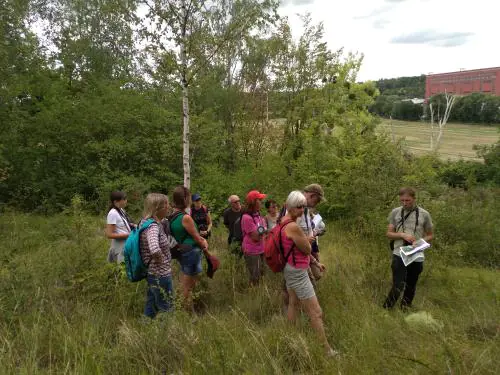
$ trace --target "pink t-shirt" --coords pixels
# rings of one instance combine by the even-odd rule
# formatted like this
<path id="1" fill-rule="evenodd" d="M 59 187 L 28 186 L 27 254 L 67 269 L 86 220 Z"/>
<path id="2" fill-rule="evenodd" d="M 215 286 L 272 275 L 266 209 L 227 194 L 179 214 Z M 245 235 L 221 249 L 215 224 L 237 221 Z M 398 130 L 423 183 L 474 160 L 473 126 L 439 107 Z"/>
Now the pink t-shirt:
<path id="1" fill-rule="evenodd" d="M 293 240 L 287 237 L 285 233 L 286 226 L 282 233 L 282 240 L 283 248 L 285 256 L 287 256 L 292 248 L 293 246 L 293 253 L 289 255 L 288 260 L 287 258 L 287 263 L 293 267 L 299 269 L 305 269 L 309 268 L 310 260 L 310 256 L 303 253 L 295 246 Z"/>
<path id="2" fill-rule="evenodd" d="M 259 213 L 255 213 L 251 216 L 248 214 L 243 214 L 241 220 L 241 225 L 243 237 L 242 246 L 243 251 L 245 255 L 258 255 L 264 253 L 264 237 L 260 236 L 259 240 L 256 242 L 250 238 L 250 234 L 256 231 L 259 225 L 267 229 L 265 219 L 261 217 Z"/>

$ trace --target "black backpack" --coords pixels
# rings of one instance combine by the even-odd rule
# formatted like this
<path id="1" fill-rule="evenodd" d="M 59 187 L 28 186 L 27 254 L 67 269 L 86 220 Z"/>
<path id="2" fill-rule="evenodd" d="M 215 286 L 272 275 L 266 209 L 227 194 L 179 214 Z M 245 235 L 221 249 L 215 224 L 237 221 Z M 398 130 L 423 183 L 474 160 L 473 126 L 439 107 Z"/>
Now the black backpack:
<path id="1" fill-rule="evenodd" d="M 240 244 L 243 240 L 243 232 L 241 226 L 241 222 L 242 216 L 246 213 L 242 213 L 236 220 L 233 225 L 233 236 L 232 240 L 236 242 L 240 242 Z"/>

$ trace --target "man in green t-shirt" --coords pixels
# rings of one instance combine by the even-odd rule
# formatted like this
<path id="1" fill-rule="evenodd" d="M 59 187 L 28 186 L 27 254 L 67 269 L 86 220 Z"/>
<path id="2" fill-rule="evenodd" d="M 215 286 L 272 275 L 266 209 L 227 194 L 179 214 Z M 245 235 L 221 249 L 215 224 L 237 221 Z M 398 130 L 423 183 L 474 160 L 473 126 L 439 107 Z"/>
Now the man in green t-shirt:
<path id="1" fill-rule="evenodd" d="M 392 308 L 397 301 L 402 291 L 403 297 L 401 303 L 401 308 L 405 309 L 411 306 L 416 290 L 416 286 L 419 276 L 423 269 L 423 264 L 424 258 L 423 254 L 417 259 L 406 266 L 405 265 L 400 255 L 400 246 L 413 245 L 420 239 L 430 242 L 433 237 L 433 226 L 431 217 L 428 211 L 416 205 L 416 191 L 412 188 L 406 187 L 399 190 L 399 198 L 402 206 L 392 210 L 388 218 L 388 224 L 387 237 L 391 240 L 392 258 L 392 267 L 393 285 L 383 305 L 384 308 Z"/>

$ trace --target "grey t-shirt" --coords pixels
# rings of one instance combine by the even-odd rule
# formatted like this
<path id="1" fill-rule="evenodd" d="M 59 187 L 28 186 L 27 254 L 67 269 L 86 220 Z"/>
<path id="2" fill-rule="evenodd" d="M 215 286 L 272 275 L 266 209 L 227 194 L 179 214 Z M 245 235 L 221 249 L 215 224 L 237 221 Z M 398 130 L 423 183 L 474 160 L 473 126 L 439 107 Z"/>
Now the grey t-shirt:
<path id="1" fill-rule="evenodd" d="M 423 237 L 427 232 L 432 231 L 433 227 L 432 220 L 429 212 L 418 206 L 418 225 L 416 225 L 417 214 L 416 209 L 411 211 L 407 210 L 402 211 L 402 207 L 399 207 L 392 210 L 388 218 L 388 223 L 393 225 L 396 232 L 414 235 L 417 240 Z M 394 241 L 394 247 L 393 254 L 399 256 L 399 247 L 403 246 L 403 239 L 398 239 Z M 407 219 L 403 220 L 402 221 L 402 217 Z"/>

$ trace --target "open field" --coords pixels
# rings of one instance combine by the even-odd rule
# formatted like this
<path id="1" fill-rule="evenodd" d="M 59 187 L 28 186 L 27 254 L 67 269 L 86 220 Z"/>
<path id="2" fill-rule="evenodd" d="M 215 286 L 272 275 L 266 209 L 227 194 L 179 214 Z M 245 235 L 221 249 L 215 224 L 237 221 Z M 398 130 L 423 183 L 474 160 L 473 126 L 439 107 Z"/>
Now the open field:
<path id="1" fill-rule="evenodd" d="M 443 159 L 447 159 L 456 160 L 462 158 L 466 160 L 475 160 L 480 161 L 473 147 L 475 145 L 487 145 L 495 143 L 499 137 L 498 126 L 486 126 L 448 123 L 445 128 L 440 149 L 438 151 L 440 155 Z M 413 122 L 383 119 L 383 123 L 378 126 L 378 132 L 385 132 L 391 137 L 391 121 L 396 139 L 404 138 L 405 144 L 410 151 L 418 155 L 422 155 L 430 152 L 430 139 L 431 129 L 429 123 L 419 122 Z M 437 130 L 435 127 L 434 131 L 437 137 Z"/>
<path id="2" fill-rule="evenodd" d="M 326 235 L 321 239 L 322 257 L 328 271 L 318 286 L 318 296 L 323 309 L 328 338 L 341 352 L 340 358 L 326 359 L 304 316 L 295 327 L 287 323 L 281 309 L 282 276 L 268 271 L 262 285 L 253 289 L 247 288 L 247 274 L 241 259 L 228 254 L 225 243 L 225 231 L 218 227 L 210 241 L 211 248 L 221 257 L 222 265 L 212 281 L 203 276 L 197 296 L 206 306 L 204 312 L 194 317 L 180 311 L 160 316 L 152 323 L 141 318 L 145 295 L 145 282 L 133 283 L 127 281 L 120 267 L 104 263 L 109 243 L 102 236 L 102 218 L 69 216 L 39 217 L 31 215 L 5 214 L 0 217 L 0 366 L 2 374 L 359 374 L 497 374 L 500 363 L 500 328 L 498 321 L 500 280 L 496 270 L 452 266 L 439 257 L 439 251 L 429 252 L 415 299 L 415 311 L 426 311 L 436 320 L 434 324 L 411 323 L 406 320 L 407 315 L 398 310 L 387 312 L 380 307 L 390 284 L 390 254 L 385 243 L 374 251 L 365 251 L 365 240 L 330 226 Z M 176 266 L 174 282 L 178 287 L 178 270 Z"/>

